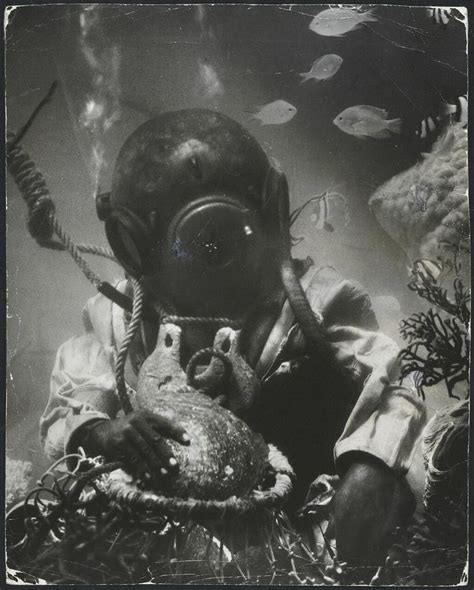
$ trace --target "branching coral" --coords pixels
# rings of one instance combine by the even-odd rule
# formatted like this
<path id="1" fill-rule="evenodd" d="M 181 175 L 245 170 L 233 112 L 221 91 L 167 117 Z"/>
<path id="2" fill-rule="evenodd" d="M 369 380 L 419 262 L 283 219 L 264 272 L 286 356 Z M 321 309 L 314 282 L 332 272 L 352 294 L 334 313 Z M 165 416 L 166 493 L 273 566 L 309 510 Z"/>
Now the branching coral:
<path id="1" fill-rule="evenodd" d="M 408 346 L 400 352 L 400 358 L 402 366 L 401 373 L 402 379 L 415 372 L 420 395 L 424 398 L 424 387 L 434 385 L 444 380 L 450 397 L 457 397 L 454 393 L 454 388 L 457 383 L 469 380 L 469 346 L 470 294 L 458 277 L 454 280 L 453 287 L 454 296 L 450 297 L 447 290 L 440 285 L 425 263 L 416 263 L 413 268 L 412 278 L 407 287 L 437 308 L 429 308 L 428 311 L 415 313 L 400 323 L 400 331 L 404 339 L 408 340 Z"/>

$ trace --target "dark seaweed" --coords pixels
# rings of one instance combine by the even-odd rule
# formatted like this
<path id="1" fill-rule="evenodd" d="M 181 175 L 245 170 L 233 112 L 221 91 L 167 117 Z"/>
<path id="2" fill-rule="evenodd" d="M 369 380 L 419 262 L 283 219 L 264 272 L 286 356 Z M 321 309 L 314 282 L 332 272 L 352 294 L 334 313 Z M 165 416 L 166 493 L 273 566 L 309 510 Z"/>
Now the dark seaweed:
<path id="1" fill-rule="evenodd" d="M 469 344 L 470 294 L 469 289 L 465 288 L 461 279 L 457 276 L 453 282 L 453 295 L 448 295 L 448 290 L 441 286 L 435 276 L 424 262 L 419 261 L 414 264 L 408 288 L 416 293 L 419 297 L 434 305 L 426 311 L 415 313 L 400 322 L 400 333 L 409 344 L 400 353 L 402 379 L 413 373 L 419 394 L 425 399 L 424 387 L 432 386 L 444 381 L 446 385 L 449 397 L 458 398 L 454 393 L 454 388 L 457 383 L 469 381 Z M 469 388 L 465 388 L 467 397 Z"/>

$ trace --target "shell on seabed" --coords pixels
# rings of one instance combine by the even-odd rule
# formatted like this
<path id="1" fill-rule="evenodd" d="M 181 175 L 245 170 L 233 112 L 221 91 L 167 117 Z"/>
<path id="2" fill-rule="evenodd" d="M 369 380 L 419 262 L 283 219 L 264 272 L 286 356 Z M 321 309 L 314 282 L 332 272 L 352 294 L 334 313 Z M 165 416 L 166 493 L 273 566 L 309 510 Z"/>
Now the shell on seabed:
<path id="1" fill-rule="evenodd" d="M 181 328 L 172 324 L 166 324 L 161 327 L 155 350 L 145 361 L 140 371 L 136 399 L 137 406 L 150 410 L 174 421 L 185 429 L 190 438 L 189 446 L 167 439 L 178 463 L 179 472 L 175 475 L 169 475 L 156 478 L 155 491 L 182 498 L 210 499 L 221 500 L 234 496 L 242 496 L 256 488 L 261 481 L 268 462 L 268 448 L 261 435 L 254 433 L 242 420 L 207 396 L 186 384 L 186 376 L 180 365 L 180 344 Z"/>

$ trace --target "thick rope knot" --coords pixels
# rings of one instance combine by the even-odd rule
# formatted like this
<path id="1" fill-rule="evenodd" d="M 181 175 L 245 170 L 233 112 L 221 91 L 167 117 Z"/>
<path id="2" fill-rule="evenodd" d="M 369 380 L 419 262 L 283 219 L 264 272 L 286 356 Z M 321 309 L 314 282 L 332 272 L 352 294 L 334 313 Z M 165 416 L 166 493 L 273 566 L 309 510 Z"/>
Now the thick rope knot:
<path id="1" fill-rule="evenodd" d="M 51 240 L 53 233 L 53 223 L 55 210 L 55 206 L 48 189 L 44 177 L 36 168 L 35 164 L 23 148 L 18 145 L 10 148 L 11 143 L 7 143 L 7 163 L 8 169 L 19 189 L 28 207 L 28 219 L 27 223 L 29 232 L 36 241 L 40 243 L 44 243 Z"/>

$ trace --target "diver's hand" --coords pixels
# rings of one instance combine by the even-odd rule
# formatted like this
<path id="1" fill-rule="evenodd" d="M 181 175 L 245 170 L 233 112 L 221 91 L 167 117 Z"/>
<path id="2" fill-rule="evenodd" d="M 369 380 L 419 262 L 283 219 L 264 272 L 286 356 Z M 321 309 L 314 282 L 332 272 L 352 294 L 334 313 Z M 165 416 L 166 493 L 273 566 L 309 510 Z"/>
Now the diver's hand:
<path id="1" fill-rule="evenodd" d="M 367 454 L 358 454 L 355 461 L 351 463 L 335 495 L 335 523 L 338 558 L 354 565 L 379 565 L 383 560 L 392 531 L 413 513 L 416 503 L 413 495 L 404 477 L 394 472 L 379 460 Z"/>
<path id="2" fill-rule="evenodd" d="M 154 474 L 166 475 L 177 471 L 178 466 L 166 438 L 172 439 L 182 444 L 188 445 L 190 440 L 184 429 L 169 419 L 146 410 L 136 410 L 126 416 L 115 419 L 102 421 L 92 424 L 88 429 L 84 447 L 87 453 L 99 454 L 109 461 L 123 461 L 129 470 L 146 479 L 150 480 Z"/>

